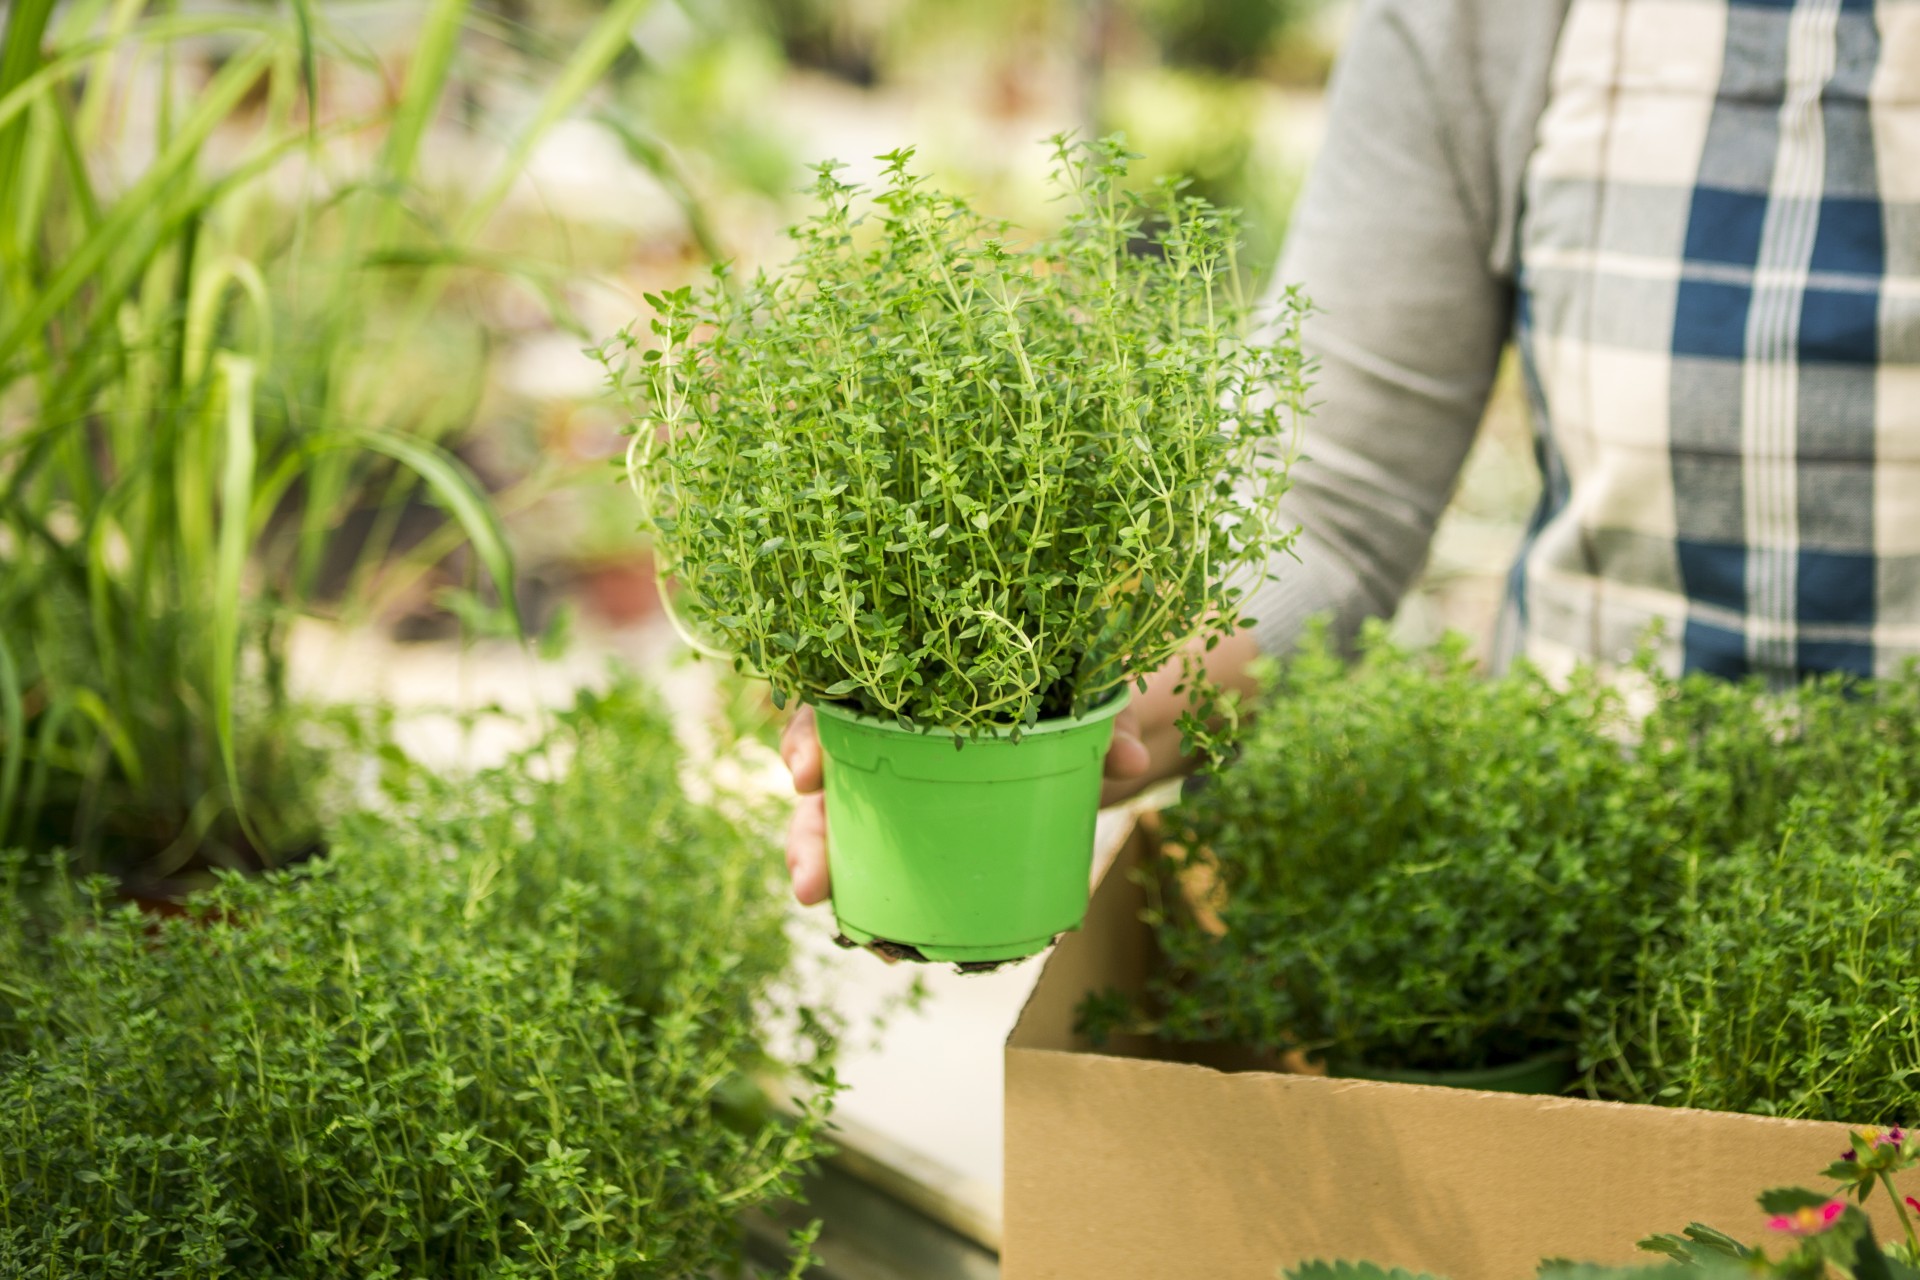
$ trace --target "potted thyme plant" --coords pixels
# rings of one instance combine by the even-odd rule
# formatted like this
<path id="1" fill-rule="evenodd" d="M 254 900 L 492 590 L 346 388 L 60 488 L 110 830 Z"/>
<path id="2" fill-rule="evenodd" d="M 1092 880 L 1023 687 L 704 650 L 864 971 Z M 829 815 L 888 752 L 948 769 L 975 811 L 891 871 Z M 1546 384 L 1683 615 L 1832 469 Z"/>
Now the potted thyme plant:
<path id="1" fill-rule="evenodd" d="M 1083 1004 L 1082 1027 L 1096 1037 L 1127 1030 L 1207 1054 L 1246 1055 L 1265 1065 L 1296 1053 L 1338 1075 L 1508 1091 L 1576 1090 L 1594 1098 L 1799 1119 L 1909 1123 L 1920 1025 L 1920 955 L 1911 906 L 1920 892 L 1919 668 L 1869 681 L 1831 674 L 1785 691 L 1638 666 L 1629 685 L 1587 666 L 1554 680 L 1525 665 L 1484 678 L 1457 636 L 1425 652 L 1399 648 L 1373 623 L 1351 665 L 1318 632 L 1271 679 L 1260 719 L 1231 762 L 1169 812 L 1150 913 L 1161 968 L 1141 996 L 1104 992 Z"/>
<path id="2" fill-rule="evenodd" d="M 989 963 L 1035 953 L 1083 917 L 1102 759 L 1128 688 L 1200 637 L 1219 638 L 1240 625 L 1241 586 L 1292 540 L 1276 518 L 1306 392 L 1297 326 L 1305 304 L 1291 293 L 1270 327 L 1257 330 L 1239 267 L 1235 218 L 1167 182 L 1146 198 L 1125 190 L 1128 154 L 1117 139 L 1090 143 L 1054 138 L 1055 181 L 1070 209 L 1059 232 L 1030 242 L 910 172 L 911 150 L 891 154 L 871 211 L 831 163 L 817 167 L 816 212 L 792 231 L 800 250 L 785 273 L 650 296 L 652 342 L 625 333 L 601 353 L 637 419 L 628 469 L 663 571 L 679 584 L 671 609 L 691 641 L 770 683 L 776 704 L 800 699 L 816 707 L 824 752 L 836 919 L 848 939 L 910 948 L 926 959 Z"/>
<path id="3" fill-rule="evenodd" d="M 1296 1051 L 1341 1076 L 1519 1092 L 1558 1092 L 1572 1081 L 1582 1014 L 1634 949 L 1634 910 L 1666 847 L 1656 779 L 1637 769 L 1618 741 L 1629 721 L 1620 697 L 1589 671 L 1561 688 L 1527 667 L 1484 680 L 1458 636 L 1433 651 L 1411 652 L 1392 645 L 1382 624 L 1371 624 L 1353 666 L 1333 651 L 1322 629 L 1273 680 L 1261 717 L 1234 760 L 1167 815 L 1167 885 L 1183 884 L 1155 915 L 1162 965 L 1142 1009 L 1096 999 L 1083 1012 L 1094 1034 L 1135 1023 L 1173 1043 L 1230 1047 L 1272 1059 Z"/>
<path id="4" fill-rule="evenodd" d="M 1670 887 L 1649 901 L 1626 976 L 1587 1009 L 1582 1038 L 1597 1095 L 1630 1101 L 1853 1123 L 1907 1124 L 1915 1119 L 1915 1072 L 1920 1063 L 1920 935 L 1913 924 L 1920 893 L 1920 773 L 1920 668 L 1867 681 L 1831 674 L 1781 693 L 1697 676 L 1657 683 L 1640 744 L 1641 767 L 1674 797 Z"/>

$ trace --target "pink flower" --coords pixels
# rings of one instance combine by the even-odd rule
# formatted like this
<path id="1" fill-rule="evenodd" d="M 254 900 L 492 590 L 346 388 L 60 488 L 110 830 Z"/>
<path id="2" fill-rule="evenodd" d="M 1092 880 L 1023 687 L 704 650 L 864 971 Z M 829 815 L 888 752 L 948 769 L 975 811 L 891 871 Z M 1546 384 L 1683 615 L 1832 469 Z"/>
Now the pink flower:
<path id="1" fill-rule="evenodd" d="M 1897 1126 L 1888 1129 L 1883 1129 L 1876 1127 L 1861 1127 L 1854 1131 L 1857 1137 L 1875 1149 L 1886 1147 L 1899 1148 L 1905 1141 L 1908 1134 L 1901 1128 Z M 1858 1159 L 1858 1152 L 1851 1147 L 1841 1155 L 1845 1161 L 1854 1161 Z"/>
<path id="2" fill-rule="evenodd" d="M 1917 1211 L 1920 1211 L 1920 1200 L 1913 1196 L 1906 1196 L 1905 1200 L 1908 1205 Z"/>
<path id="3" fill-rule="evenodd" d="M 1842 1200 L 1833 1199 L 1818 1207 L 1804 1207 L 1787 1214 L 1776 1215 L 1770 1219 L 1767 1225 L 1772 1230 L 1798 1236 L 1814 1235 L 1825 1231 L 1844 1213 L 1846 1206 Z"/>

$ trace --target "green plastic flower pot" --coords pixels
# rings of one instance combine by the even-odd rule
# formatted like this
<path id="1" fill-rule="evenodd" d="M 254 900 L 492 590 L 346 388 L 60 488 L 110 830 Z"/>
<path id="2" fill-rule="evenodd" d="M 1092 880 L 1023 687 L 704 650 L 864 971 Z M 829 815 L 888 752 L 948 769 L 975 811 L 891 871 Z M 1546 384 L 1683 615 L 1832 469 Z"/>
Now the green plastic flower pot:
<path id="1" fill-rule="evenodd" d="M 853 943 L 910 946 L 927 960 L 979 963 L 1015 959 L 1043 951 L 1057 934 L 1079 927 L 1086 910 L 1101 779 L 1115 716 L 1128 700 L 1124 694 L 1082 717 L 1042 722 L 1014 739 L 1005 735 L 959 739 L 947 731 L 914 731 L 823 703 L 815 706 L 825 762 L 825 790 L 833 906 L 840 930 Z"/>

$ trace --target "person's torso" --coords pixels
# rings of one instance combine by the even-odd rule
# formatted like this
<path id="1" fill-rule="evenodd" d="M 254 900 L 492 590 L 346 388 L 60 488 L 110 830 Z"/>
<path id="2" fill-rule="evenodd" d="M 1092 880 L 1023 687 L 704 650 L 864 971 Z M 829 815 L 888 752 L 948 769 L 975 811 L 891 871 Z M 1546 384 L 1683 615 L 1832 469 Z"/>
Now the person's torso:
<path id="1" fill-rule="evenodd" d="M 1519 347 L 1539 431 L 1546 494 L 1514 577 L 1514 648 L 1551 668 L 1579 659 L 1620 661 L 1658 624 L 1664 666 L 1786 681 L 1817 670 L 1883 674 L 1920 653 L 1920 0 L 1574 0 L 1563 30 L 1525 184 L 1519 235 Z"/>

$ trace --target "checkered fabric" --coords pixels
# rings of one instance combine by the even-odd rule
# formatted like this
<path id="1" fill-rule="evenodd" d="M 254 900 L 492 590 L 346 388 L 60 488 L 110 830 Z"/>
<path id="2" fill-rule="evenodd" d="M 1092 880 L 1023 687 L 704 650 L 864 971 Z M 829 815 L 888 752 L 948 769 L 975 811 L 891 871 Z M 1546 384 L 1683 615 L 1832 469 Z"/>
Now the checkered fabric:
<path id="1" fill-rule="evenodd" d="M 1536 422 L 1546 492 L 1512 583 L 1509 647 L 1554 670 L 1581 658 L 1617 661 L 1659 621 L 1667 667 L 1788 682 L 1818 670 L 1884 675 L 1920 652 L 1920 0 L 1574 0 L 1563 30 L 1526 180 L 1520 236 L 1519 349 Z"/>

